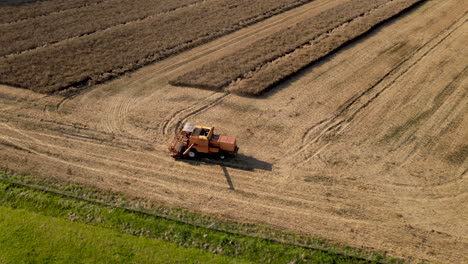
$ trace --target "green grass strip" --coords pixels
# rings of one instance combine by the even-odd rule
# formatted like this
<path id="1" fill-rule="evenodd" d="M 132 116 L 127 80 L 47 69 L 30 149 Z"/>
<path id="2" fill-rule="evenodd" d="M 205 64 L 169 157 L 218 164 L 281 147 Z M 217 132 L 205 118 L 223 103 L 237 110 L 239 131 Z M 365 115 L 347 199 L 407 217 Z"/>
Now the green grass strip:
<path id="1" fill-rule="evenodd" d="M 205 217 L 186 210 L 161 206 L 152 206 L 145 201 L 129 199 L 119 195 L 95 190 L 91 188 L 73 185 L 68 185 L 0 172 L 0 205 L 12 208 L 18 208 L 48 216 L 56 217 L 79 223 L 91 225 L 137 236 L 167 241 L 183 247 L 199 249 L 204 251 L 255 263 L 399 263 L 403 261 L 375 253 L 366 253 L 355 249 L 332 245 L 320 240 L 308 238 L 288 233 L 277 232 L 264 227 L 237 223 L 210 217 Z M 247 235 L 234 233 L 246 233 L 271 238 L 254 237 Z M 290 242 L 294 244 L 285 244 Z"/>
<path id="2" fill-rule="evenodd" d="M 227 257 L 208 253 L 198 249 L 179 247 L 173 244 L 148 238 L 138 237 L 112 230 L 80 223 L 75 223 L 65 219 L 47 216 L 22 209 L 13 209 L 9 207 L 0 206 L 0 263 L 127 263 L 248 263 L 240 261 L 236 261 Z"/>

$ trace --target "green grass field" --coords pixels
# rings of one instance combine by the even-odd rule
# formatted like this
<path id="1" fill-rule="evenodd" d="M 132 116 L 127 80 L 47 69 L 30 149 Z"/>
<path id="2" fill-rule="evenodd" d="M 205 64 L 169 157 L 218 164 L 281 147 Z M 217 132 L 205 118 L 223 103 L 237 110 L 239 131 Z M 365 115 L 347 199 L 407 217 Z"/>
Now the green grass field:
<path id="1" fill-rule="evenodd" d="M 139 200 L 131 200 L 119 195 L 79 186 L 4 173 L 0 171 L 0 263 L 194 263 L 401 263 L 401 260 L 388 257 L 378 253 L 364 252 L 354 249 L 337 245 L 333 246 L 319 239 L 306 238 L 287 233 L 275 232 L 264 227 L 223 221 L 189 212 L 181 209 L 164 207 L 141 207 Z M 294 241 L 311 246 L 302 246 L 292 243 Z"/>
<path id="2" fill-rule="evenodd" d="M 16 209 L 0 206 L 0 263 L 248 263 L 238 260 L 192 248 L 183 248 L 167 242 L 135 236 L 99 227 L 69 221 L 64 219 L 33 213 L 23 209 Z"/>

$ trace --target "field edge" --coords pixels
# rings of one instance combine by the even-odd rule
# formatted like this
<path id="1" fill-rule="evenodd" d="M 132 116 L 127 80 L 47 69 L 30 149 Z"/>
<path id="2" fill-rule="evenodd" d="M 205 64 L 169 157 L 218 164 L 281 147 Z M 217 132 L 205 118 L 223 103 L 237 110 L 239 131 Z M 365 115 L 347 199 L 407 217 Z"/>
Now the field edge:
<path id="1" fill-rule="evenodd" d="M 41 179 L 35 177 L 16 174 L 0 170 L 0 198 L 0 203 L 4 203 L 3 194 L 10 188 L 18 188 L 38 192 L 42 192 L 48 195 L 67 198 L 82 203 L 111 208 L 111 210 L 118 210 L 153 218 L 153 220 L 160 219 L 178 224 L 192 226 L 192 229 L 206 229 L 205 232 L 217 232 L 224 236 L 244 237 L 248 239 L 259 240 L 266 245 L 276 244 L 293 251 L 299 249 L 307 250 L 330 256 L 329 261 L 336 261 L 333 257 L 345 258 L 347 263 L 384 263 L 404 263 L 411 262 L 411 259 L 406 260 L 388 256 L 386 252 L 379 252 L 364 248 L 360 249 L 338 244 L 334 242 L 290 232 L 279 230 L 275 228 L 256 224 L 238 222 L 217 216 L 208 215 L 182 208 L 176 208 L 141 199 L 127 197 L 119 193 L 97 189 L 93 187 L 58 181 Z M 146 235 L 137 231 L 135 235 Z M 167 241 L 179 244 L 176 237 L 176 241 Z"/>

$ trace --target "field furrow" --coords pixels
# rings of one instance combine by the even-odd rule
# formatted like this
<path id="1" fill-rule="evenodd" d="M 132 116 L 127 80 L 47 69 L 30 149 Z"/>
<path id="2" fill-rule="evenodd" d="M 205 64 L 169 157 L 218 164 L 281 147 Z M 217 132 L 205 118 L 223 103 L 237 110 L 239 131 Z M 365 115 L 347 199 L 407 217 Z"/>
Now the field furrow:
<path id="1" fill-rule="evenodd" d="M 66 40 L 56 44 L 6 57 L 0 58 L 0 82 L 6 84 L 30 89 L 41 92 L 51 92 L 70 87 L 97 83 L 136 69 L 150 63 L 173 55 L 185 50 L 204 43 L 308 2 L 313 0 L 249 1 L 245 0 L 233 2 L 226 0 L 213 0 L 185 9 L 181 9 L 145 20 L 127 24 L 82 37 Z"/>
<path id="2" fill-rule="evenodd" d="M 230 90 L 241 93 L 258 94 L 266 88 L 307 65 L 314 60 L 324 56 L 350 40 L 366 32 L 375 25 L 395 15 L 421 0 L 386 0 L 372 1 L 363 0 L 359 1 L 349 1 L 341 5 L 329 9 L 323 12 L 280 32 L 261 39 L 249 46 L 235 51 L 227 55 L 186 73 L 171 80 L 171 84 L 175 85 L 220 90 L 240 78 L 240 83 L 234 84 Z M 297 56 L 292 58 L 288 56 L 280 65 L 275 64 L 270 67 L 266 67 L 270 63 L 305 47 L 309 48 Z M 241 80 L 248 77 L 246 81 Z"/>

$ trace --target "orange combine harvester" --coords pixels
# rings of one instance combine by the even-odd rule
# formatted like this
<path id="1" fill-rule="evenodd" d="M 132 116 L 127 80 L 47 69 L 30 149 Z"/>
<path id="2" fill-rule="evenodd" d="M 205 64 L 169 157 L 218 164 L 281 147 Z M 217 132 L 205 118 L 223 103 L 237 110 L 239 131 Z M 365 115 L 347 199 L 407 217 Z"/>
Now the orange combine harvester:
<path id="1" fill-rule="evenodd" d="M 180 128 L 177 134 L 174 138 L 169 148 L 172 157 L 177 158 L 187 157 L 191 158 L 195 158 L 202 153 L 217 157 L 221 159 L 224 159 L 229 156 L 237 155 L 238 149 L 235 137 L 219 135 L 214 134 L 214 127 L 210 127 L 198 126 L 193 123 L 187 123 L 182 127 Z"/>

